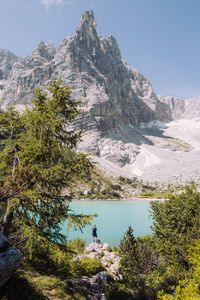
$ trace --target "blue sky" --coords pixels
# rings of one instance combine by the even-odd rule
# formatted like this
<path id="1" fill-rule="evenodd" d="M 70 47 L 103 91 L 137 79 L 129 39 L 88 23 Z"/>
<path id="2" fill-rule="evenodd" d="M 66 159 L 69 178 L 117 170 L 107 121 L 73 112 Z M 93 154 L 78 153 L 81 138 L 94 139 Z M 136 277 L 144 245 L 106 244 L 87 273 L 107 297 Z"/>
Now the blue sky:
<path id="1" fill-rule="evenodd" d="M 184 97 L 193 97 L 200 96 L 200 0 L 0 0 L 0 48 L 5 48 L 20 56 L 29 55 L 41 40 L 46 41 L 51 40 L 57 45 L 67 36 L 73 34 L 79 24 L 81 14 L 88 9 L 93 9 L 97 23 L 97 30 L 101 36 L 115 35 L 123 56 L 129 64 L 136 68 L 146 77 L 150 80 L 156 93 L 164 95 L 170 95 Z"/>

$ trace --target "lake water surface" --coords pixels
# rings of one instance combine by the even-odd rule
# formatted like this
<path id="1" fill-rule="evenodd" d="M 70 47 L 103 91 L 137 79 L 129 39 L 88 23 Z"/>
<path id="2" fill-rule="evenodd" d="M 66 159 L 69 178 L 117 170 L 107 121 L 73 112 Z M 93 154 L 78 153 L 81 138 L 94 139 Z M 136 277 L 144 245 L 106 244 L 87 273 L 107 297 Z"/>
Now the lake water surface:
<path id="1" fill-rule="evenodd" d="M 86 240 L 88 245 L 92 240 L 91 229 L 93 224 L 97 224 L 97 230 L 98 238 L 103 242 L 109 243 L 111 246 L 115 246 L 119 244 L 124 234 L 127 230 L 128 226 L 131 225 L 134 231 L 134 234 L 136 237 L 144 235 L 151 234 L 151 228 L 152 221 L 149 210 L 150 208 L 150 201 L 146 200 L 138 200 L 106 201 L 84 200 L 80 201 L 73 201 L 70 205 L 71 209 L 76 213 L 91 214 L 95 214 L 99 215 L 93 220 L 92 225 L 91 225 L 87 226 L 83 229 L 83 233 L 80 231 L 70 231 L 68 234 L 68 238 L 71 239 L 78 238 L 78 237 Z M 67 232 L 66 228 L 62 230 L 66 233 Z"/>

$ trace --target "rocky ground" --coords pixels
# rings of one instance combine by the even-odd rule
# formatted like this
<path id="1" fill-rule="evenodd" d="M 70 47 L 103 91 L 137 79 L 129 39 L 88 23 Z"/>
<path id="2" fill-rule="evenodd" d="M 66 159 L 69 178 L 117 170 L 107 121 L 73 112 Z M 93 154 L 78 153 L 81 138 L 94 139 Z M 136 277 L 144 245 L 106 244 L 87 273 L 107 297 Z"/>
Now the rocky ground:
<path id="1" fill-rule="evenodd" d="M 87 295 L 87 299 L 90 300 L 106 300 L 106 298 L 103 292 L 101 284 L 98 280 L 98 276 L 86 277 L 88 276 L 84 276 L 74 279 L 68 279 L 67 282 L 70 287 L 70 289 L 72 293 L 76 290 L 78 289 L 78 290 Z"/>

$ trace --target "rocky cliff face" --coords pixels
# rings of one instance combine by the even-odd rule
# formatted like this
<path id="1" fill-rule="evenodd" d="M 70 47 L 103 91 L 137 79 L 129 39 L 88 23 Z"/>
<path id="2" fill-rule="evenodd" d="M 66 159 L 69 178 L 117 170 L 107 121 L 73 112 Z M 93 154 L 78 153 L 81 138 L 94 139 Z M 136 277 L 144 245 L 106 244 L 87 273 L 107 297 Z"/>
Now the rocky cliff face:
<path id="1" fill-rule="evenodd" d="M 0 49 L 0 80 L 4 80 L 9 78 L 8 77 L 14 64 L 18 59 L 18 57 L 16 56 L 11 52 L 5 49 Z"/>
<path id="2" fill-rule="evenodd" d="M 170 116 L 171 115 L 174 120 L 183 119 L 189 119 L 196 118 L 200 118 L 200 99 L 190 99 L 184 100 L 179 98 L 173 97 L 167 97 L 159 96 L 159 100 L 164 103 L 165 103 L 168 108 L 168 112 Z"/>
<path id="3" fill-rule="evenodd" d="M 7 80 L 15 62 L 18 60 L 18 57 L 13 54 L 13 53 L 9 51 L 4 49 L 0 49 L 0 97 L 1 97 L 4 86 Z"/>

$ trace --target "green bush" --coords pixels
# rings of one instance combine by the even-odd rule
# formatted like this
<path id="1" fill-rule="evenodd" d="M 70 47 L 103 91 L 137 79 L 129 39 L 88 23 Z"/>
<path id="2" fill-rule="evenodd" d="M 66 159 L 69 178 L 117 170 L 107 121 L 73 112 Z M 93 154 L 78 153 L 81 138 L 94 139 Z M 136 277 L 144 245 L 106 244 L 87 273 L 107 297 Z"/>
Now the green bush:
<path id="1" fill-rule="evenodd" d="M 80 276 L 87 275 L 85 276 L 94 275 L 104 270 L 104 268 L 102 264 L 98 259 L 84 258 L 83 259 L 79 259 L 74 262 L 74 271 L 75 275 Z"/>
<path id="2" fill-rule="evenodd" d="M 86 241 L 82 239 L 78 238 L 73 240 L 72 240 L 67 243 L 69 244 L 67 244 L 69 249 L 77 253 L 78 254 L 83 253 L 85 249 L 86 243 Z"/>
<path id="3" fill-rule="evenodd" d="M 111 197 L 112 196 L 115 198 L 120 198 L 121 196 L 118 192 L 114 191 L 111 193 Z"/>

